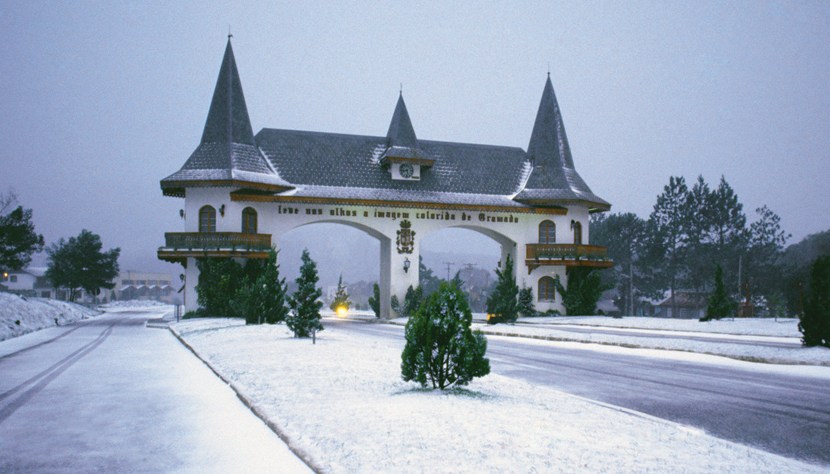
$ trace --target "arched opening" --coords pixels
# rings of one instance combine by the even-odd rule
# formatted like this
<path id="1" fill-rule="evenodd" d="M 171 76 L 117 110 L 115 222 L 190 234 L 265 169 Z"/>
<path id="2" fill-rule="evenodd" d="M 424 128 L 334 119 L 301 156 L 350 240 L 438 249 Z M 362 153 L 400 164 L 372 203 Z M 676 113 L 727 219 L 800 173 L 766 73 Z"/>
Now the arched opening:
<path id="1" fill-rule="evenodd" d="M 573 224 L 574 240 L 574 244 L 579 245 L 583 244 L 582 243 L 582 226 L 580 222 L 574 220 Z"/>
<path id="2" fill-rule="evenodd" d="M 548 220 L 543 220 L 539 225 L 538 239 L 538 243 L 543 244 L 552 244 L 556 243 L 556 226 L 552 221 Z"/>
<path id="3" fill-rule="evenodd" d="M 555 279 L 549 276 L 545 276 L 540 278 L 538 282 L 538 302 L 551 302 L 555 301 Z"/>
<path id="4" fill-rule="evenodd" d="M 297 290 L 295 280 L 299 275 L 302 251 L 308 249 L 310 257 L 316 262 L 319 280 L 318 285 L 322 290 L 323 310 L 329 310 L 328 305 L 334 296 L 339 278 L 341 274 L 354 310 L 369 311 L 368 297 L 372 296 L 374 283 L 380 283 L 380 234 L 370 228 L 357 225 L 353 223 L 336 221 L 305 224 L 282 234 L 276 243 L 279 251 L 278 258 L 281 276 L 286 278 L 289 294 Z"/>
<path id="5" fill-rule="evenodd" d="M 250 207 L 246 207 L 242 212 L 242 227 L 241 232 L 247 234 L 257 234 L 257 211 Z"/>
<path id="6" fill-rule="evenodd" d="M 205 205 L 200 209 L 199 214 L 199 232 L 216 232 L 216 209 L 209 205 Z"/>
<path id="7" fill-rule="evenodd" d="M 474 313 L 486 313 L 486 301 L 498 280 L 494 270 L 504 263 L 506 250 L 511 252 L 516 248 L 509 239 L 493 231 L 473 227 L 457 226 L 437 230 L 429 233 L 423 237 L 420 243 L 420 253 L 423 265 L 419 276 L 421 285 L 427 290 L 438 285 L 441 280 L 452 280 L 457 274 L 463 282 L 462 288 Z"/>

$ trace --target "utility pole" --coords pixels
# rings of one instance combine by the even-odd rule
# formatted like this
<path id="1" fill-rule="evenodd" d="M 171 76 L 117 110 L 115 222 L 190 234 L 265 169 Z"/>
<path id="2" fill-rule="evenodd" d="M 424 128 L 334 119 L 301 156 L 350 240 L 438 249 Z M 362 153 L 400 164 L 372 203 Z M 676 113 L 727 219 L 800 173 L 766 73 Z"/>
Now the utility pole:
<path id="1" fill-rule="evenodd" d="M 443 262 L 444 266 L 445 264 L 447 268 L 447 277 L 446 281 L 450 281 L 450 269 L 452 264 L 453 266 L 454 262 Z"/>

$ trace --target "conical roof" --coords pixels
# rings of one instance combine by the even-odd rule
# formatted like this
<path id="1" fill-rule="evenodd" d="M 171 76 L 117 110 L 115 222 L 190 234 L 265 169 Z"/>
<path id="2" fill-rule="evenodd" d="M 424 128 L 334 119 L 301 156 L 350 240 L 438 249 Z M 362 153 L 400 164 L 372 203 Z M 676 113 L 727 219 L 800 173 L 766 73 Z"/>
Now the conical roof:
<path id="1" fill-rule="evenodd" d="M 549 75 L 548 74 L 527 151 L 527 156 L 532 169 L 524 187 L 513 199 L 529 204 L 543 206 L 555 206 L 566 202 L 581 201 L 588 203 L 592 210 L 610 210 L 610 204 L 594 194 L 582 178 L 576 172 L 561 113 Z"/>
<path id="2" fill-rule="evenodd" d="M 426 166 L 430 166 L 435 162 L 432 158 L 420 148 L 416 135 L 401 92 L 398 99 L 387 134 L 388 147 L 380 161 L 385 164 L 389 161 L 396 161 L 400 162 L 405 161 L 420 164 Z"/>
<path id="3" fill-rule="evenodd" d="M 213 186 L 230 185 L 279 190 L 290 188 L 289 184 L 281 179 L 262 154 L 256 144 L 253 133 L 229 36 L 200 145 L 194 151 L 179 171 L 162 180 L 161 185 L 165 195 L 183 196 L 185 186 Z"/>

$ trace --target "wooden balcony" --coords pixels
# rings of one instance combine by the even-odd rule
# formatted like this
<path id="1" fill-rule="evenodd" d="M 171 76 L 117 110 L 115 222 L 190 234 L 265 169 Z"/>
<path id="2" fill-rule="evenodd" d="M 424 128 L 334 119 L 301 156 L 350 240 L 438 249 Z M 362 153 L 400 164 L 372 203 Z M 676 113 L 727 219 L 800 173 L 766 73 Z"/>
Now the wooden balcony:
<path id="1" fill-rule="evenodd" d="M 528 274 L 536 268 L 545 265 L 554 265 L 570 267 L 582 266 L 587 267 L 608 268 L 614 265 L 613 261 L 608 258 L 606 247 L 590 245 L 564 244 L 527 244 L 526 261 L 528 268 Z"/>
<path id="2" fill-rule="evenodd" d="M 186 232 L 184 233 L 165 233 L 165 246 L 158 249 L 158 258 L 169 262 L 185 264 L 188 257 L 230 257 L 253 258 L 267 258 L 268 252 L 271 248 L 271 234 L 250 234 L 231 232 Z"/>

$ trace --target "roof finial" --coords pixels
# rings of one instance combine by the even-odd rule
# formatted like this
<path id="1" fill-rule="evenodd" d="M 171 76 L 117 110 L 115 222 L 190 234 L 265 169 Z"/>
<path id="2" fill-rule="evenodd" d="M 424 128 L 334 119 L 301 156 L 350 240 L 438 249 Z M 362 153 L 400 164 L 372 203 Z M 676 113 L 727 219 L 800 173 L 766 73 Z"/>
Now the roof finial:
<path id="1" fill-rule="evenodd" d="M 550 62 L 548 62 L 547 74 L 548 80 L 550 77 Z"/>
<path id="2" fill-rule="evenodd" d="M 403 85 L 402 87 L 402 83 L 401 81 L 400 86 L 399 94 L 402 96 L 402 91 Z"/>
<path id="3" fill-rule="evenodd" d="M 231 27 L 229 23 L 228 36 L 228 40 L 230 40 L 233 36 L 231 32 Z"/>

